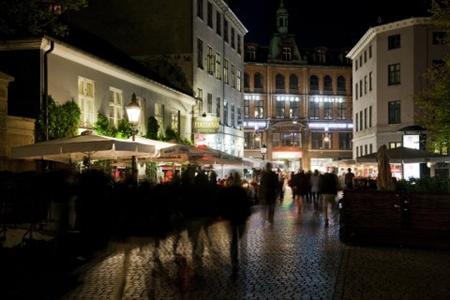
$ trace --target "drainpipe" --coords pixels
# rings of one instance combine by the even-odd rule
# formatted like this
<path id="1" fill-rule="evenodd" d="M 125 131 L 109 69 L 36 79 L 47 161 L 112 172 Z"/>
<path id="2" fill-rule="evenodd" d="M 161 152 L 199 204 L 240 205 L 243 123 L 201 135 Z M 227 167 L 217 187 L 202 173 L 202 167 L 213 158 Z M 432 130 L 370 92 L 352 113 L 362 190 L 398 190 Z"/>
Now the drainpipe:
<path id="1" fill-rule="evenodd" d="M 48 106 L 49 108 L 48 93 L 48 54 L 50 54 L 54 49 L 54 41 L 50 40 L 50 48 L 44 52 L 44 72 L 43 77 L 44 75 L 43 92 L 43 100 L 45 116 L 45 140 L 48 141 L 49 139 L 49 113 Z"/>

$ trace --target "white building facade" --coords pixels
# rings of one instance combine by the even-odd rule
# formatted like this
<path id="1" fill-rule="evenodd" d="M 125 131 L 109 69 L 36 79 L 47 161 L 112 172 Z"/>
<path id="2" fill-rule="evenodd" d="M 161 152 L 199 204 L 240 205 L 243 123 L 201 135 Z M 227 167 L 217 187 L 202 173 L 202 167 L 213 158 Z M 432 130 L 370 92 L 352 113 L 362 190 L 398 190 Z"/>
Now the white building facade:
<path id="1" fill-rule="evenodd" d="M 353 119 L 354 123 L 353 132 L 353 158 L 363 156 L 377 151 L 380 146 L 385 145 L 389 148 L 395 148 L 403 145 L 403 133 L 401 129 L 410 126 L 417 125 L 416 118 L 418 112 L 413 98 L 423 89 L 425 82 L 424 73 L 432 66 L 441 63 L 444 56 L 443 33 L 432 26 L 430 18 L 412 18 L 370 28 L 347 55 L 353 62 Z"/>
<path id="2" fill-rule="evenodd" d="M 196 145 L 206 145 L 212 148 L 240 157 L 244 157 L 244 133 L 242 129 L 243 84 L 244 64 L 243 41 L 247 30 L 244 26 L 223 0 L 193 0 L 194 7 L 193 22 L 193 79 L 192 84 L 197 103 L 194 109 L 194 141 Z"/>

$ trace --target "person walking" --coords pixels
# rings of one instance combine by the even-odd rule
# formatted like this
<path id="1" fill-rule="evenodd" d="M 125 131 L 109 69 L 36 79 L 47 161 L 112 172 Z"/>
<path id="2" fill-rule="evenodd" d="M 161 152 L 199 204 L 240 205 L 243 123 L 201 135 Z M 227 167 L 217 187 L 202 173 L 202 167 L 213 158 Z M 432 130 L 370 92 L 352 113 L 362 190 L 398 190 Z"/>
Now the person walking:
<path id="1" fill-rule="evenodd" d="M 317 168 L 311 176 L 310 180 L 311 192 L 311 196 L 313 203 L 315 209 L 318 209 L 319 194 L 319 190 L 320 174 Z"/>
<path id="2" fill-rule="evenodd" d="M 336 174 L 334 170 L 326 173 L 322 176 L 319 184 L 320 186 L 320 192 L 323 198 L 323 209 L 325 225 L 327 228 L 329 224 L 328 213 L 328 203 L 334 203 L 338 190 L 338 179 Z"/>
<path id="3" fill-rule="evenodd" d="M 354 183 L 355 174 L 351 172 L 351 168 L 348 168 L 348 172 L 345 175 L 344 181 L 345 187 L 346 189 L 351 190 L 353 189 Z"/>
<path id="4" fill-rule="evenodd" d="M 264 171 L 261 178 L 261 188 L 266 207 L 266 213 L 268 221 L 273 224 L 275 205 L 276 200 L 279 193 L 278 189 L 279 183 L 278 177 L 276 173 L 272 171 L 272 164 L 268 162 Z"/>

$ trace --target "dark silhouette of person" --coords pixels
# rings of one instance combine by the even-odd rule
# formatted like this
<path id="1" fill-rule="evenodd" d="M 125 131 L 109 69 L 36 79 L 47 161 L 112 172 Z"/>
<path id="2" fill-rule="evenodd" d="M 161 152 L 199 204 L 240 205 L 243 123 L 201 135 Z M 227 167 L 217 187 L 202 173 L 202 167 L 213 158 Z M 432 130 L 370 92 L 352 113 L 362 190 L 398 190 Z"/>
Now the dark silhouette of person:
<path id="1" fill-rule="evenodd" d="M 351 168 L 348 168 L 348 172 L 345 175 L 344 181 L 346 189 L 351 190 L 353 189 L 354 185 L 354 180 L 355 176 L 354 173 L 351 172 Z"/>
<path id="2" fill-rule="evenodd" d="M 274 219 L 275 204 L 277 197 L 279 193 L 278 189 L 279 187 L 279 182 L 278 177 L 276 173 L 272 171 L 272 164 L 268 162 L 264 171 L 261 178 L 261 188 L 266 207 L 266 212 L 268 221 L 272 224 Z"/>
<path id="3" fill-rule="evenodd" d="M 329 223 L 328 216 L 328 204 L 334 202 L 338 191 L 338 180 L 337 175 L 336 175 L 334 170 L 332 171 L 324 174 L 320 179 L 320 192 L 323 196 L 323 207 L 325 226 L 327 227 Z"/>

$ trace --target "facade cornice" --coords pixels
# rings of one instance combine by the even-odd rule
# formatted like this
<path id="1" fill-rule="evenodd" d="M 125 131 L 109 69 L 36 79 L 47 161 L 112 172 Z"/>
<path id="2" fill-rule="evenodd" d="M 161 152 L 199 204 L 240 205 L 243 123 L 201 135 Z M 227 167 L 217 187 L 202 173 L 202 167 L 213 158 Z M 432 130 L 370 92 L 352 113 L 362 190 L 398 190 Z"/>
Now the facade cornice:
<path id="1" fill-rule="evenodd" d="M 244 66 L 250 65 L 248 66 L 253 65 L 257 66 L 266 67 L 281 68 L 279 67 L 286 68 L 316 68 L 331 69 L 335 69 L 337 68 L 342 69 L 346 69 L 350 70 L 353 68 L 350 66 L 328 65 L 321 65 L 301 64 L 284 64 L 270 63 L 250 62 L 244 62 Z"/>
<path id="2" fill-rule="evenodd" d="M 248 30 L 235 14 L 223 0 L 213 0 L 214 3 L 219 7 L 220 7 L 223 12 L 223 13 L 240 31 L 242 35 L 248 34 Z"/>
<path id="3" fill-rule="evenodd" d="M 427 25 L 431 24 L 431 18 L 427 17 L 422 17 L 420 18 L 411 18 L 377 26 L 369 29 L 363 36 L 349 52 L 346 57 L 353 60 L 356 56 L 358 56 L 360 51 L 366 47 L 372 40 L 378 34 L 389 31 L 408 27 L 418 25 Z"/>

